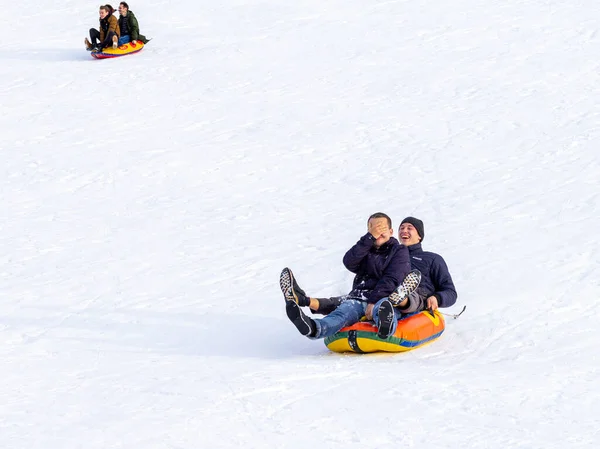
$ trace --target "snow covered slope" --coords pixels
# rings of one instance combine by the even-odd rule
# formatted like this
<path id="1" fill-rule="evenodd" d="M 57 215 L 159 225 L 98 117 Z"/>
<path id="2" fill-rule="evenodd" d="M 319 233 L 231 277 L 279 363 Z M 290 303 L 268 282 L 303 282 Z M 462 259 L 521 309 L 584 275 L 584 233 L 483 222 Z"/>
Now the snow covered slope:
<path id="1" fill-rule="evenodd" d="M 595 308 L 600 288 L 598 146 L 600 131 L 597 3 L 589 1 L 458 0 L 453 2 L 264 0 L 130 2 L 144 34 L 155 39 L 139 54 L 108 61 L 94 61 L 81 45 L 88 29 L 97 26 L 97 6 L 69 0 L 62 4 L 26 1 L 5 6 L 0 24 L 5 33 L 0 53 L 0 448 L 60 449 L 383 448 L 595 448 L 600 426 L 598 339 Z M 353 277 L 341 265 L 342 254 L 366 231 L 366 217 L 380 210 L 393 216 L 395 230 L 403 217 L 414 214 L 425 221 L 424 248 L 444 255 L 460 295 L 453 312 L 469 307 L 435 344 L 408 354 L 363 356 L 331 354 L 322 343 L 302 338 L 286 318 L 278 281 L 280 269 L 289 265 L 306 291 L 315 296 L 347 293 Z"/>

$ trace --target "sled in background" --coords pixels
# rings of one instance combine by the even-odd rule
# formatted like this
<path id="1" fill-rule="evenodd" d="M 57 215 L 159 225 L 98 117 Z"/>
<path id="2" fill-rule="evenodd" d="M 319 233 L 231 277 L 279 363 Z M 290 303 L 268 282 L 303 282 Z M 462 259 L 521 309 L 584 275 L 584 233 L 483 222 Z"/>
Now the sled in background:
<path id="1" fill-rule="evenodd" d="M 116 48 L 109 47 L 105 48 L 100 51 L 92 51 L 91 54 L 95 59 L 106 59 L 124 56 L 137 53 L 143 49 L 145 45 L 141 41 L 137 41 L 135 45 L 131 42 L 124 44 Z"/>

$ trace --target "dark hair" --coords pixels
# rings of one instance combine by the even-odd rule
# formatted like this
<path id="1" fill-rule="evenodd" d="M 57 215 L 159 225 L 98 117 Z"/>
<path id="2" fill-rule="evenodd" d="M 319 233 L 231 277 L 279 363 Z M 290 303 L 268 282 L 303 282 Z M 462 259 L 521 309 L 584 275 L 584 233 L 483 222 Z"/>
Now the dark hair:
<path id="1" fill-rule="evenodd" d="M 386 214 L 381 212 L 378 212 L 371 215 L 368 220 L 367 223 L 372 219 L 377 218 L 386 218 L 390 229 L 392 228 L 392 221 L 390 217 Z"/>
<path id="2" fill-rule="evenodd" d="M 110 4 L 108 4 L 101 6 L 100 9 L 104 9 L 108 11 L 109 14 L 113 14 L 115 10 L 114 9 Z"/>
<path id="3" fill-rule="evenodd" d="M 120 2 L 120 5 L 124 7 L 128 10 L 129 10 L 129 5 L 125 2 Z"/>

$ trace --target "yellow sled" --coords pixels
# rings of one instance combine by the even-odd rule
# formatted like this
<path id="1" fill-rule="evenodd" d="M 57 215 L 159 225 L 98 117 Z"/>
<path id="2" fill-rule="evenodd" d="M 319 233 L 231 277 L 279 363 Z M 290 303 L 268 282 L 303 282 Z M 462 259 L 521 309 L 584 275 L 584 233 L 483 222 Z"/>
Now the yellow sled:
<path id="1" fill-rule="evenodd" d="M 135 45 L 131 42 L 124 44 L 116 48 L 109 47 L 105 48 L 100 51 L 92 51 L 91 54 L 93 58 L 100 59 L 105 59 L 118 57 L 132 54 L 136 53 L 140 51 L 144 48 L 144 44 L 140 41 L 137 41 Z"/>

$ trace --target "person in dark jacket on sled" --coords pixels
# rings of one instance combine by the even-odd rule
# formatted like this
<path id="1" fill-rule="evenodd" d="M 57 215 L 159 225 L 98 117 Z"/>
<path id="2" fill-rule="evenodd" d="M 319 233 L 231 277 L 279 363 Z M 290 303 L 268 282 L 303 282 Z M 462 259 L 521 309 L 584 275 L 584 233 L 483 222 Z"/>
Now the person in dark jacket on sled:
<path id="1" fill-rule="evenodd" d="M 86 37 L 85 41 L 86 49 L 89 51 L 100 51 L 104 48 L 111 46 L 114 48 L 118 48 L 118 40 L 120 36 L 120 31 L 118 21 L 114 15 L 114 8 L 110 5 L 106 4 L 99 7 L 100 26 L 99 30 L 93 28 L 89 30 L 91 42 Z"/>
<path id="2" fill-rule="evenodd" d="M 404 294 L 400 297 L 397 293 L 400 289 L 396 289 L 396 294 L 389 295 L 392 302 L 401 316 L 411 315 L 424 310 L 436 311 L 439 307 L 446 308 L 454 305 L 457 299 L 457 292 L 445 261 L 440 255 L 432 252 L 423 251 L 421 243 L 424 237 L 424 225 L 421 220 L 413 217 L 406 217 L 402 221 L 398 231 L 398 237 L 401 243 L 408 248 L 412 270 L 411 274 L 417 270 L 420 274 L 420 280 L 417 288 L 413 288 L 413 284 L 408 283 L 405 289 L 408 294 Z M 341 302 L 340 298 L 309 298 L 309 304 L 311 312 L 327 315 L 338 307 Z"/>
<path id="3" fill-rule="evenodd" d="M 313 319 L 305 315 L 300 307 L 314 305 L 319 299 L 308 297 L 298 285 L 291 270 L 287 268 L 283 269 L 280 276 L 280 286 L 285 299 L 287 316 L 301 334 L 313 339 L 323 338 L 333 335 L 344 327 L 357 323 L 364 317 L 369 320 L 373 320 L 378 328 L 378 337 L 385 339 L 395 332 L 398 316 L 388 297 L 398 289 L 404 279 L 410 271 L 409 250 L 394 238 L 391 219 L 383 213 L 375 213 L 368 218 L 368 232 L 344 255 L 343 262 L 346 268 L 355 274 L 352 290 L 345 296 L 326 299 L 329 307 L 337 306 L 330 314 L 321 319 Z"/>
<path id="4" fill-rule="evenodd" d="M 125 2 L 120 2 L 118 9 L 120 15 L 118 20 L 121 33 L 118 44 L 120 46 L 130 42 L 136 46 L 138 40 L 145 44 L 149 41 L 145 36 L 140 34 L 138 22 L 133 12 L 129 10 L 129 5 Z"/>
<path id="5" fill-rule="evenodd" d="M 421 274 L 421 279 L 418 288 L 396 306 L 402 314 L 411 314 L 425 310 L 435 311 L 439 308 L 446 308 L 454 305 L 457 299 L 457 292 L 445 261 L 440 255 L 432 252 L 423 251 L 421 243 L 424 237 L 424 225 L 421 220 L 413 217 L 406 217 L 401 223 L 398 232 L 399 241 L 407 247 L 410 254 L 411 267 L 418 270 Z"/>

